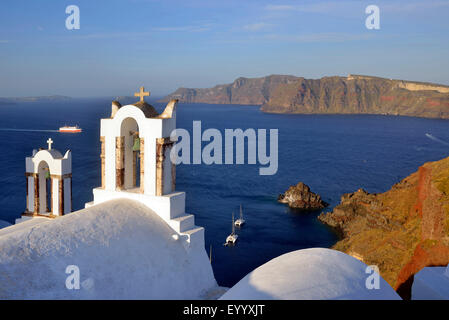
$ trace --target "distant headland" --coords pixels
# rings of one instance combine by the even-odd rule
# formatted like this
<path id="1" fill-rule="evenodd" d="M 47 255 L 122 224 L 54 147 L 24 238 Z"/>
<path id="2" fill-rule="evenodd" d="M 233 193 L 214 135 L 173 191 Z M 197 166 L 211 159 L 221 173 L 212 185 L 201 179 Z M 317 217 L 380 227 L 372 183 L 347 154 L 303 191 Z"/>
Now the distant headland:
<path id="1" fill-rule="evenodd" d="M 70 100 L 73 98 L 66 96 L 57 95 L 53 95 L 51 96 L 43 96 L 21 97 L 0 97 L 0 105 L 14 104 L 18 103 L 27 102 L 36 102 L 57 101 L 65 101 Z"/>
<path id="2" fill-rule="evenodd" d="M 350 75 L 346 77 L 337 76 L 325 77 L 318 79 L 309 79 L 288 75 L 274 75 L 258 78 L 246 78 L 240 77 L 230 84 L 218 85 L 212 88 L 193 89 L 189 88 L 180 88 L 159 101 L 166 102 L 175 98 L 181 102 L 194 103 L 260 105 L 263 112 L 272 113 L 311 114 L 371 114 L 394 115 L 449 119 L 449 86 L 422 82 L 390 79 L 363 75 Z"/>

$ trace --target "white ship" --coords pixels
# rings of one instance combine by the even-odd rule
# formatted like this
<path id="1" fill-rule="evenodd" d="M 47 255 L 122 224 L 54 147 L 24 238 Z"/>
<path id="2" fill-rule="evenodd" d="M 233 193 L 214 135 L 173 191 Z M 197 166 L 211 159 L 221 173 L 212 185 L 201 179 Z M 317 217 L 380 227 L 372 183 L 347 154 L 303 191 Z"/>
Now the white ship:
<path id="1" fill-rule="evenodd" d="M 78 133 L 82 132 L 82 129 L 77 126 L 64 126 L 59 128 L 59 132 L 66 133 Z"/>

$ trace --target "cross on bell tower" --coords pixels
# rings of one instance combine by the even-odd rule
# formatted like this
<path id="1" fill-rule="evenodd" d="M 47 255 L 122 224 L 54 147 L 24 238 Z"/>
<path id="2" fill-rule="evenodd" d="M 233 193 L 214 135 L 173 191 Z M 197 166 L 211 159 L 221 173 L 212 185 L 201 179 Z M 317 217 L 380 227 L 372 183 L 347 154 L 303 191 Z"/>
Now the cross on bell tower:
<path id="1" fill-rule="evenodd" d="M 52 147 L 53 141 L 50 137 L 47 141 L 48 145 L 48 150 L 52 150 Z"/>
<path id="2" fill-rule="evenodd" d="M 141 88 L 140 86 L 140 91 L 138 93 L 134 93 L 134 96 L 139 97 L 140 97 L 140 101 L 143 102 L 144 100 L 144 96 L 150 96 L 150 92 L 146 92 L 143 90 L 145 90 L 143 86 Z"/>

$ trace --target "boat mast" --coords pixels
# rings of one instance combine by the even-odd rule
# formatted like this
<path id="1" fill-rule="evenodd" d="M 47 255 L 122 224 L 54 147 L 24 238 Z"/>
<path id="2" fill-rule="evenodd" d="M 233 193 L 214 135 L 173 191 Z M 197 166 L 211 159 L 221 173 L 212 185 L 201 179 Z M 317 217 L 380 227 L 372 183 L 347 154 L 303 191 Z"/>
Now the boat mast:
<path id="1" fill-rule="evenodd" d="M 235 234 L 235 228 L 234 215 L 234 211 L 232 214 L 232 234 Z"/>
<path id="2" fill-rule="evenodd" d="M 240 203 L 240 219 L 242 220 L 243 219 L 242 206 Z"/>

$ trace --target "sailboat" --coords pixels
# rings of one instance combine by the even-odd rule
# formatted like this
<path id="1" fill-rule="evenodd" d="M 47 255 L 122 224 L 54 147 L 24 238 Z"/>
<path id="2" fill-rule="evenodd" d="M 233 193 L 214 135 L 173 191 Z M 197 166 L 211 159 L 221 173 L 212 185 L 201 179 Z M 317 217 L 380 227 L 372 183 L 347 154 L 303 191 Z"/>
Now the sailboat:
<path id="1" fill-rule="evenodd" d="M 235 232 L 235 228 L 234 213 L 232 215 L 232 232 L 226 239 L 226 244 L 235 244 L 238 238 L 238 236 Z"/>
<path id="2" fill-rule="evenodd" d="M 245 220 L 243 218 L 242 205 L 240 205 L 240 215 L 239 219 L 236 220 L 234 224 L 239 227 L 243 225 L 245 222 Z"/>

